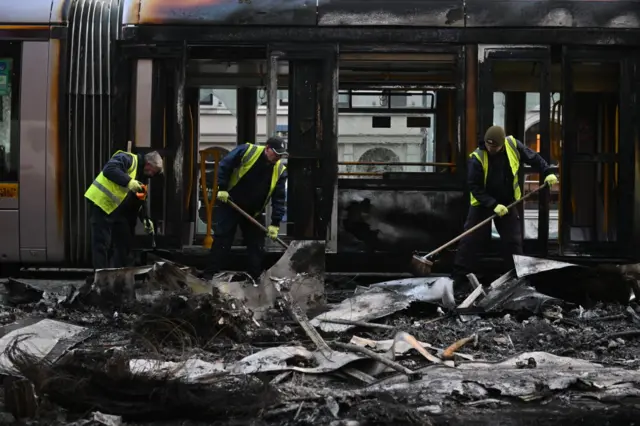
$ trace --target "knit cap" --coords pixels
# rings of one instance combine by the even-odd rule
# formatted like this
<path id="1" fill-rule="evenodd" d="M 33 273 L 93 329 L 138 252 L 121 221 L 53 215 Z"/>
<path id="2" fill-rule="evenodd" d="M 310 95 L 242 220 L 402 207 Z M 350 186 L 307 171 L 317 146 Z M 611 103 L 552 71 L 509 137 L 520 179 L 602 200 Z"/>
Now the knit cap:
<path id="1" fill-rule="evenodd" d="M 504 129 L 500 126 L 491 126 L 486 132 L 484 138 L 485 143 L 494 146 L 501 146 L 505 144 L 506 135 Z"/>

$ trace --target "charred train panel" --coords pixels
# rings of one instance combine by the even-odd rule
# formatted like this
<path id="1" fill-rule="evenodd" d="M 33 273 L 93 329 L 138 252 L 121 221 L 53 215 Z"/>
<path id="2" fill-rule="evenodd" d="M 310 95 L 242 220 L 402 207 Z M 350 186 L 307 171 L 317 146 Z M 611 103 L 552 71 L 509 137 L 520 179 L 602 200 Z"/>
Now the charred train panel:
<path id="1" fill-rule="evenodd" d="M 400 0 L 391 2 L 382 0 L 319 0 L 318 9 L 318 24 L 329 26 L 369 26 L 373 25 L 406 26 L 451 27 L 464 27 L 464 2 L 460 0 L 434 0 L 430 1 L 418 0 Z"/>
<path id="2" fill-rule="evenodd" d="M 294 25 L 307 26 L 316 25 L 316 0 L 268 0 L 264 1 L 238 0 L 124 0 L 124 25 L 149 24 L 188 25 L 208 25 L 212 24 L 233 25 Z"/>
<path id="3" fill-rule="evenodd" d="M 467 27 L 570 27 L 593 28 L 640 28 L 640 2 L 633 0 L 539 0 L 466 0 Z"/>
<path id="4" fill-rule="evenodd" d="M 90 259 L 89 228 L 89 216 L 84 193 L 111 154 L 113 143 L 111 136 L 111 100 L 112 70 L 114 63 L 113 41 L 117 38 L 121 16 L 120 0 L 86 0 L 72 2 L 70 12 L 70 36 L 66 47 L 68 60 L 66 109 L 67 113 L 66 133 L 66 189 L 67 211 L 66 217 L 67 243 L 67 259 L 70 263 L 78 265 L 88 263 Z"/>
<path id="5" fill-rule="evenodd" d="M 467 206 L 466 199 L 462 191 L 401 191 L 344 189 L 339 191 L 339 232 L 338 251 L 381 251 L 392 252 L 432 249 L 453 238 L 461 231 Z"/>

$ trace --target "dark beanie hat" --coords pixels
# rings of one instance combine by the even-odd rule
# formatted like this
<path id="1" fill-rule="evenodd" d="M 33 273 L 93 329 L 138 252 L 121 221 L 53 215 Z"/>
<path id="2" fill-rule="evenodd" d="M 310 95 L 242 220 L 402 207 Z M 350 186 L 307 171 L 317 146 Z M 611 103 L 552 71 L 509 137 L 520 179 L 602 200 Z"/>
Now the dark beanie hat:
<path id="1" fill-rule="evenodd" d="M 500 146 L 504 145 L 506 137 L 505 131 L 502 127 L 498 126 L 491 126 L 486 132 L 484 138 L 485 143 L 496 146 Z"/>

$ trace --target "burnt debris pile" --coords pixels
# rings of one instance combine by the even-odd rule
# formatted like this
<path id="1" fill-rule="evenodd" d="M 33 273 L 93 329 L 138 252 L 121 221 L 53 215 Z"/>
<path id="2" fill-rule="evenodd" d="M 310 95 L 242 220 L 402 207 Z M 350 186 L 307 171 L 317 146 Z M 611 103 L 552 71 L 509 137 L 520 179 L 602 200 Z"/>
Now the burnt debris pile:
<path id="1" fill-rule="evenodd" d="M 640 274 L 637 265 L 587 267 L 516 255 L 515 268 L 492 282 L 482 282 L 469 274 L 469 290 L 463 295 L 448 277 L 409 278 L 362 286 L 331 282 L 323 283 L 320 274 L 266 272 L 259 284 L 222 273 L 209 283 L 196 278 L 187 267 L 164 261 L 143 267 L 98 271 L 83 282 L 33 280 L 24 277 L 5 280 L 0 311 L 0 373 L 4 378 L 0 396 L 0 420 L 5 423 L 97 425 L 146 424 L 213 424 L 263 425 L 492 424 L 523 425 L 543 421 L 549 424 L 625 424 L 638 413 L 634 402 L 640 394 L 640 311 L 636 302 Z"/>

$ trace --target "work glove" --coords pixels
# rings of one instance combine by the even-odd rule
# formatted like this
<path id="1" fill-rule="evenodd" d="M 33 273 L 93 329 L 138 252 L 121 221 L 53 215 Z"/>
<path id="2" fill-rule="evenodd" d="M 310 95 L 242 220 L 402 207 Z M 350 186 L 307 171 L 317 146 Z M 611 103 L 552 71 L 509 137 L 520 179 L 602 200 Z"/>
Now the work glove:
<path id="1" fill-rule="evenodd" d="M 555 174 L 551 174 L 547 176 L 544 181 L 546 183 L 550 186 L 552 186 L 558 183 L 558 179 L 556 175 Z"/>
<path id="2" fill-rule="evenodd" d="M 127 185 L 127 188 L 131 191 L 135 193 L 143 192 L 143 188 L 142 183 L 134 179 L 131 179 Z"/>
<path id="3" fill-rule="evenodd" d="M 144 219 L 144 221 L 143 222 L 146 233 L 151 235 L 152 234 L 154 233 L 154 227 L 153 222 L 149 219 Z"/>
<path id="4" fill-rule="evenodd" d="M 500 217 L 505 216 L 508 212 L 508 208 L 505 206 L 501 204 L 499 204 L 494 208 L 494 212 Z"/>
<path id="5" fill-rule="evenodd" d="M 219 200 L 224 203 L 225 203 L 228 201 L 229 197 L 229 193 L 226 191 L 218 191 L 217 196 L 217 200 Z"/>
<path id="6" fill-rule="evenodd" d="M 276 240 L 278 238 L 279 228 L 279 227 L 271 225 L 271 226 L 268 227 L 267 232 L 268 237 L 272 239 L 272 240 Z"/>

